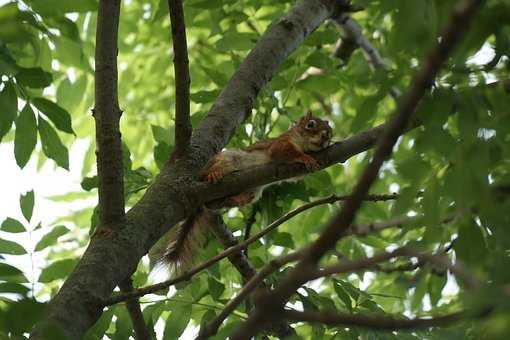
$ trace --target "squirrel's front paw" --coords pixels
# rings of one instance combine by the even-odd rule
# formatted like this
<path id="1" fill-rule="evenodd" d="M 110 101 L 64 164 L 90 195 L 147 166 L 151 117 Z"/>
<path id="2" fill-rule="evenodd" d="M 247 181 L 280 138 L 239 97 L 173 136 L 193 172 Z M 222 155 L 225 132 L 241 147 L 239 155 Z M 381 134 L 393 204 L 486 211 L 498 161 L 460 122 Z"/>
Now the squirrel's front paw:
<path id="1" fill-rule="evenodd" d="M 213 170 L 215 171 L 211 171 L 205 176 L 205 180 L 210 183 L 216 183 L 223 178 L 223 174 L 222 172 L 218 170 Z"/>
<path id="2" fill-rule="evenodd" d="M 318 162 L 312 157 L 307 155 L 307 156 L 302 158 L 301 160 L 302 162 L 309 171 L 314 171 L 320 169 L 320 166 Z"/>

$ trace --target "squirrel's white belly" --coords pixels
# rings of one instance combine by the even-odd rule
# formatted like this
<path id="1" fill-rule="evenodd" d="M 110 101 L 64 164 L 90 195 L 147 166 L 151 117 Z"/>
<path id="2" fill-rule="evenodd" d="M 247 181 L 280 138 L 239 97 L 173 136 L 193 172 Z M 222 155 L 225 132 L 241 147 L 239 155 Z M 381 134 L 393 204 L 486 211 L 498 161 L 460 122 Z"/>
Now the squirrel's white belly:
<path id="1" fill-rule="evenodd" d="M 271 162 L 271 158 L 267 154 L 266 152 L 256 150 L 248 152 L 243 150 L 237 149 L 228 149 L 222 152 L 222 156 L 225 158 L 229 158 L 232 163 L 233 163 L 236 170 L 241 170 L 245 169 L 250 168 Z"/>

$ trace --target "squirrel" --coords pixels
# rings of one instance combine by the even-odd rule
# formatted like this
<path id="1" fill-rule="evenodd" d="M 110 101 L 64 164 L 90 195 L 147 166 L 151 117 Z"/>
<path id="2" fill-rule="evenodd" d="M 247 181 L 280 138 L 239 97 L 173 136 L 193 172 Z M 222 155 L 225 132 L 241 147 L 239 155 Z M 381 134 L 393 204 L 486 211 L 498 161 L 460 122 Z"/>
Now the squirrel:
<path id="1" fill-rule="evenodd" d="M 265 139 L 242 149 L 227 149 L 213 156 L 199 173 L 200 179 L 211 183 L 219 182 L 224 176 L 233 172 L 274 162 L 283 163 L 303 163 L 308 170 L 315 170 L 319 168 L 317 161 L 306 153 L 319 151 L 329 146 L 332 136 L 332 130 L 327 121 L 314 116 L 310 110 L 286 132 L 275 138 Z M 181 271 L 189 268 L 193 261 L 193 255 L 203 241 L 207 229 L 206 220 L 203 215 L 206 208 L 202 207 L 183 222 L 176 228 L 172 228 L 151 251 L 152 257 L 157 263 L 164 264 L 174 271 Z M 223 207 L 242 207 L 257 200 L 261 196 L 264 186 L 244 191 L 236 195 L 226 198 Z"/>

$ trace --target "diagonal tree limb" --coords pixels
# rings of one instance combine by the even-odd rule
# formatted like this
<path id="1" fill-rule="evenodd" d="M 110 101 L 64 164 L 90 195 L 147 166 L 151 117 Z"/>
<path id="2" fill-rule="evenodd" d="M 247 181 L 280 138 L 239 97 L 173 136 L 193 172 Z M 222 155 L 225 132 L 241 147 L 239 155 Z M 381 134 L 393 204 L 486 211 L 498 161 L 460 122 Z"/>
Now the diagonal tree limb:
<path id="1" fill-rule="evenodd" d="M 173 45 L 174 63 L 175 85 L 175 154 L 176 158 L 182 156 L 188 146 L 191 137 L 192 129 L 190 117 L 190 86 L 189 63 L 187 47 L 185 21 L 182 0 L 168 0 L 168 4 L 170 17 Z"/>
<path id="2" fill-rule="evenodd" d="M 139 261 L 162 235 L 206 201 L 221 197 L 221 191 L 228 192 L 227 183 L 215 187 L 194 182 L 194 173 L 203 166 L 210 157 L 227 143 L 234 131 L 251 111 L 251 107 L 260 88 L 266 84 L 276 72 L 278 67 L 299 44 L 319 25 L 336 11 L 341 11 L 346 2 L 333 0 L 308 0 L 298 2 L 288 13 L 269 28 L 223 90 L 212 109 L 196 130 L 190 142 L 190 148 L 185 157 L 174 162 L 168 163 L 151 186 L 142 197 L 128 212 L 125 220 L 118 232 L 108 237 L 93 238 L 79 262 L 51 303 L 48 311 L 38 325 L 37 329 L 49 325 L 60 328 L 69 339 L 81 338 L 100 316 L 105 302 L 110 296 L 115 286 L 128 277 L 135 271 Z M 258 178 L 259 182 L 272 182 L 272 177 Z M 295 173 L 305 173 L 305 169 L 294 169 Z M 119 18 L 114 16 L 107 19 L 116 22 Z M 34 331 L 33 338 L 38 338 L 38 333 Z"/>
<path id="3" fill-rule="evenodd" d="M 385 160 L 389 157 L 398 138 L 405 130 L 418 103 L 430 87 L 440 67 L 466 30 L 469 23 L 481 2 L 480 0 L 469 0 L 463 2 L 461 7 L 455 9 L 438 44 L 427 57 L 422 67 L 413 79 L 410 90 L 399 104 L 396 114 L 389 124 L 379 141 L 373 159 L 365 169 L 353 192 L 351 199 L 345 202 L 340 212 L 328 225 L 317 241 L 313 243 L 296 267 L 288 274 L 279 287 L 265 297 L 264 301 L 234 333 L 231 339 L 247 339 L 257 333 L 267 321 L 275 317 L 283 308 L 287 301 L 303 282 L 301 273 L 314 266 L 325 253 L 334 246 L 352 223 L 364 197 L 377 177 L 380 168 Z"/>

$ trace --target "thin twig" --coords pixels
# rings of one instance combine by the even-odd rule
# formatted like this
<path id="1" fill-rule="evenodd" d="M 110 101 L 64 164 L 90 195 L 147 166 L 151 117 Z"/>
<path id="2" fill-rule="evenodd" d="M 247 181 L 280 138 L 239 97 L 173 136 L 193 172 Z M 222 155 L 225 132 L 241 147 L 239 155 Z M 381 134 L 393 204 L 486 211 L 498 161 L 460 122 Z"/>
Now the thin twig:
<path id="1" fill-rule="evenodd" d="M 215 334 L 223 321 L 237 308 L 241 302 L 261 284 L 266 277 L 286 264 L 290 262 L 295 261 L 301 256 L 301 252 L 297 251 L 270 261 L 267 265 L 260 270 L 241 290 L 236 296 L 227 303 L 222 311 L 218 316 L 205 326 L 201 328 L 201 330 L 196 340 L 203 340 Z"/>
<path id="2" fill-rule="evenodd" d="M 352 261 L 342 261 L 336 264 L 330 265 L 322 268 L 311 270 L 307 273 L 302 273 L 303 277 L 307 276 L 307 281 L 342 273 L 348 273 L 366 269 L 378 270 L 378 264 L 396 257 L 416 257 L 420 263 L 430 263 L 435 265 L 444 269 L 450 270 L 455 276 L 463 281 L 468 289 L 478 289 L 483 286 L 483 283 L 471 274 L 464 268 L 463 264 L 458 261 L 453 264 L 445 254 L 431 254 L 419 252 L 408 247 L 402 247 L 390 252 L 383 252 L 368 258 Z"/>
<path id="3" fill-rule="evenodd" d="M 324 312 L 306 311 L 302 312 L 293 310 L 284 310 L 283 317 L 289 320 L 300 322 L 305 322 L 320 323 L 328 325 L 344 327 L 358 327 L 381 330 L 391 330 L 414 329 L 448 325 L 457 322 L 466 316 L 466 312 L 457 312 L 440 316 L 428 318 L 418 318 L 410 319 L 391 317 L 384 315 L 371 316 L 367 315 L 340 313 Z"/>
<path id="4" fill-rule="evenodd" d="M 188 146 L 191 138 L 192 128 L 190 117 L 190 86 L 189 63 L 187 47 L 185 21 L 182 0 L 168 0 L 172 34 L 174 57 L 175 89 L 175 154 L 177 158 L 184 153 Z"/>

